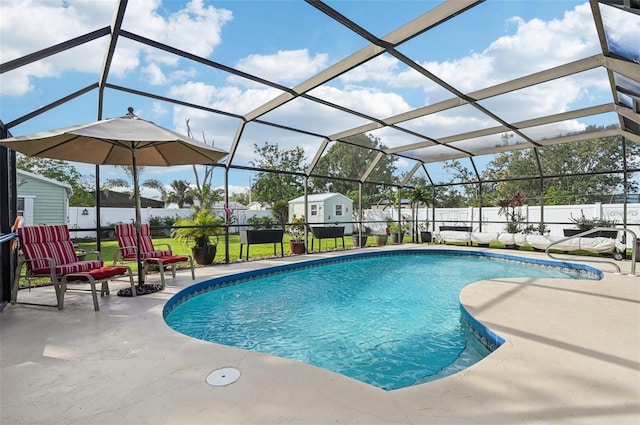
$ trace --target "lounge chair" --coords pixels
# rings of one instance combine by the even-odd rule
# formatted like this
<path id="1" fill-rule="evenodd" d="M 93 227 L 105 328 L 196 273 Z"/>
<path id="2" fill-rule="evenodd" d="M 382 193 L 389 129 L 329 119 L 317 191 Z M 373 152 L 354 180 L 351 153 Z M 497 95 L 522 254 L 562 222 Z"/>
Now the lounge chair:
<path id="1" fill-rule="evenodd" d="M 69 289 L 69 284 L 90 284 L 95 311 L 99 311 L 96 283 L 101 283 L 101 297 L 109 293 L 108 281 L 116 277 L 125 276 L 129 277 L 133 295 L 135 296 L 135 287 L 131 270 L 128 266 L 117 267 L 105 266 L 100 253 L 96 251 L 83 253 L 89 255 L 95 255 L 96 259 L 79 261 L 75 248 L 70 238 L 68 227 L 64 225 L 40 225 L 36 226 L 19 227 L 17 230 L 19 243 L 17 268 L 12 289 L 11 299 L 12 303 L 16 303 L 22 268 L 26 264 L 26 279 L 46 277 L 50 278 L 54 286 L 57 299 L 56 307 L 63 309 L 65 292 Z"/>
<path id="2" fill-rule="evenodd" d="M 150 229 L 148 224 L 142 224 L 140 230 L 140 256 L 145 274 L 147 273 L 149 264 L 156 264 L 160 273 L 161 281 L 161 286 L 165 288 L 165 276 L 164 278 L 165 267 L 171 266 L 172 275 L 174 279 L 176 275 L 176 265 L 179 263 L 189 263 L 192 279 L 195 280 L 195 275 L 192 255 L 174 255 L 169 244 L 162 244 L 154 245 L 150 233 Z M 113 265 L 127 261 L 137 261 L 137 240 L 134 223 L 120 223 L 115 225 L 115 232 L 119 247 L 114 256 Z M 166 249 L 157 249 L 162 246 Z"/>

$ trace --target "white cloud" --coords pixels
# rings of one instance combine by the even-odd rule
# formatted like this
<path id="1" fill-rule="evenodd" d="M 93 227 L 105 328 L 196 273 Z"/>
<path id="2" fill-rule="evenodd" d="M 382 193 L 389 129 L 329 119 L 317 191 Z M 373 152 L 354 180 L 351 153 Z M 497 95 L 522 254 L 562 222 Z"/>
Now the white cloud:
<path id="1" fill-rule="evenodd" d="M 272 55 L 254 54 L 247 56 L 236 63 L 235 67 L 240 70 L 273 81 L 281 83 L 295 83 L 308 78 L 322 70 L 327 65 L 328 55 L 324 53 L 311 56 L 307 49 L 302 49 L 298 50 L 281 50 Z M 235 77 L 230 77 L 231 82 L 239 83 L 241 81 L 246 82 L 246 80 Z"/>
<path id="2" fill-rule="evenodd" d="M 166 83 L 167 79 L 158 65 L 154 63 L 150 63 L 145 67 L 141 70 L 143 75 L 147 77 L 145 78 L 153 85 L 162 85 Z"/>
<path id="3" fill-rule="evenodd" d="M 423 64 L 431 71 L 462 91 L 467 92 L 492 85 L 599 53 L 599 44 L 589 5 L 585 3 L 565 13 L 563 19 L 546 22 L 536 19 L 525 21 L 519 18 L 512 18 L 510 22 L 517 27 L 514 34 L 501 37 L 491 43 L 489 47 L 480 53 L 473 53 L 466 57 L 451 61 Z"/>
<path id="4" fill-rule="evenodd" d="M 361 111 L 374 117 L 386 117 L 398 114 L 411 109 L 409 105 L 402 96 L 396 93 L 382 91 L 375 88 L 369 87 L 348 86 L 342 89 L 326 86 L 321 86 L 314 90 L 311 94 L 317 97 L 348 108 Z"/>
<path id="5" fill-rule="evenodd" d="M 185 7 L 166 17 L 161 16 L 158 11 L 163 4 L 158 0 L 139 0 L 128 3 L 127 12 L 123 24 L 123 28 L 149 38 L 178 48 L 200 56 L 207 57 L 211 54 L 216 46 L 220 44 L 222 27 L 233 19 L 232 11 L 223 9 L 218 9 L 211 5 L 205 6 L 203 0 L 193 0 L 187 3 Z"/>
<path id="6" fill-rule="evenodd" d="M 92 2 L 78 0 L 58 1 L 43 0 L 39 1 L 3 0 L 2 7 L 3 18 L 0 22 L 0 37 L 2 44 L 0 51 L 0 63 L 8 61 L 109 25 L 117 3 L 113 0 L 104 0 Z M 232 12 L 205 5 L 202 0 L 193 0 L 174 13 L 166 17 L 160 16 L 161 0 L 139 0 L 128 3 L 123 28 L 127 30 L 205 57 L 209 56 L 221 41 L 221 31 L 223 26 L 232 19 Z M 63 53 L 55 55 L 30 66 L 20 67 L 19 72 L 3 74 L 0 94 L 18 96 L 34 90 L 33 79 L 56 77 L 67 71 L 77 71 L 99 75 L 108 37 L 97 40 Z M 122 78 L 142 64 L 142 71 L 153 84 L 163 84 L 166 78 L 159 65 L 174 66 L 178 65 L 178 58 L 120 37 L 110 70 L 111 75 Z M 179 73 L 170 76 L 174 78 L 180 77 Z"/>
<path id="7" fill-rule="evenodd" d="M 381 81 L 389 83 L 393 83 L 397 77 L 400 61 L 393 57 L 386 55 L 381 55 L 354 69 L 339 78 L 346 83 L 357 83 L 365 81 Z"/>
<path id="8" fill-rule="evenodd" d="M 153 103 L 153 108 L 151 112 L 152 117 L 155 119 L 165 116 L 170 112 L 165 108 L 163 106 L 160 102 L 156 101 L 154 102 Z"/>

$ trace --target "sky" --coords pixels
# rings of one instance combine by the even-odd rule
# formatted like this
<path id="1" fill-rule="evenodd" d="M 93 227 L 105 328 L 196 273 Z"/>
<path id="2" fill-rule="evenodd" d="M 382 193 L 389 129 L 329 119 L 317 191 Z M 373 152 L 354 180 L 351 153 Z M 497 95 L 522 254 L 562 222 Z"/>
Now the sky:
<path id="1" fill-rule="evenodd" d="M 366 41 L 302 1 L 220 1 L 134 0 L 128 2 L 123 29 L 291 88 L 368 45 Z M 401 45 L 398 49 L 462 92 L 473 91 L 602 52 L 588 2 L 563 0 L 489 0 Z M 281 91 L 120 38 L 108 80 L 112 84 L 130 87 L 239 115 L 245 114 L 278 95 Z M 1 0 L 0 63 L 5 62 L 109 25 L 114 17 L 115 0 Z M 375 118 L 385 118 L 448 98 L 452 95 L 387 54 L 383 55 L 314 89 L 310 94 L 343 106 L 358 109 Z M 107 39 L 101 38 L 69 51 L 0 75 L 0 118 L 5 124 L 98 81 Z M 482 101 L 483 105 L 507 120 L 518 121 L 611 102 L 611 90 L 604 70 L 597 69 Z M 130 105 L 140 117 L 186 134 L 186 119 L 195 138 L 229 151 L 239 120 L 110 89 L 106 89 L 104 118 L 122 116 Z M 440 4 L 435 1 L 327 1 L 326 3 L 380 38 Z M 361 118 L 338 113 L 308 100 L 298 99 L 260 119 L 329 135 L 367 122 Z M 96 90 L 10 129 L 14 136 L 94 121 L 97 117 Z M 283 148 L 302 146 L 310 162 L 323 139 L 250 123 L 246 128 L 233 164 L 248 165 L 255 159 L 253 144 L 278 143 Z M 470 108 L 458 108 L 407 122 L 403 126 L 438 138 L 497 125 Z M 616 115 L 605 114 L 532 130 L 531 138 L 581 130 L 591 124 L 617 124 Z M 168 186 L 175 179 L 195 180 L 191 166 L 166 168 L 146 167 L 141 179 L 158 179 Z M 603 13 L 613 29 L 620 28 L 640 40 L 640 20 L 619 22 L 620 15 L 605 5 Z M 407 135 L 383 129 L 372 133 L 390 148 L 413 142 Z M 230 192 L 246 192 L 252 173 L 229 171 Z M 101 166 L 101 179 L 122 177 L 122 169 Z M 439 180 L 447 177 L 437 164 L 426 167 Z M 86 176 L 95 173 L 94 166 L 76 164 Z M 224 186 L 222 169 L 215 173 L 214 186 Z M 411 169 L 412 163 L 401 160 L 396 164 L 400 170 Z M 146 190 L 142 196 L 155 197 L 159 194 Z"/>

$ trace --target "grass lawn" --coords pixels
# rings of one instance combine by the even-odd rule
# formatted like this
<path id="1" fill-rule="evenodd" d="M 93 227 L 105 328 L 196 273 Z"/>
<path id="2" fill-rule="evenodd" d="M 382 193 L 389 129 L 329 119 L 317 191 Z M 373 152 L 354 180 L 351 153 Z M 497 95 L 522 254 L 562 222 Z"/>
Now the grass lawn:
<path id="1" fill-rule="evenodd" d="M 180 254 L 184 255 L 191 254 L 191 247 L 172 238 L 159 238 L 153 237 L 154 245 L 163 250 L 163 244 L 169 244 L 174 254 Z M 260 244 L 256 245 L 251 245 L 249 260 L 274 257 L 274 253 L 273 244 Z M 108 240 L 101 242 L 101 252 L 103 261 L 107 265 L 111 265 L 118 247 L 117 241 Z M 229 262 L 239 261 L 240 247 L 240 236 L 232 233 L 229 237 Z M 224 263 L 225 250 L 224 245 L 224 236 L 221 236 L 218 241 L 218 247 L 215 259 L 215 263 Z M 322 251 L 335 250 L 336 245 L 332 239 L 325 239 L 321 241 L 314 241 L 314 251 L 317 251 L 319 242 L 322 242 Z M 96 251 L 97 245 L 95 241 L 89 242 L 80 242 L 76 243 L 77 248 L 86 251 Z M 31 279 L 31 286 L 37 286 L 50 284 L 50 278 Z M 284 252 L 285 256 L 292 255 L 289 246 L 289 235 L 285 234 L 283 242 Z M 349 236 L 345 236 L 345 248 L 349 249 L 353 248 L 352 238 Z M 367 246 L 375 246 L 375 242 L 373 237 L 368 237 Z M 137 272 L 137 264 L 134 262 L 127 262 L 133 271 Z M 20 282 L 20 287 L 27 287 L 29 284 L 27 280 L 22 278 Z M 342 240 L 336 240 L 338 249 L 342 249 Z M 276 256 L 280 256 L 280 246 L 276 248 Z M 246 247 L 244 247 L 243 254 L 244 259 L 246 256 Z M 410 241 L 410 238 L 405 237 L 405 241 Z M 96 257 L 90 256 L 86 258 L 91 259 Z M 311 239 L 309 239 L 309 248 L 311 245 Z M 23 267 L 22 275 L 25 272 Z"/>

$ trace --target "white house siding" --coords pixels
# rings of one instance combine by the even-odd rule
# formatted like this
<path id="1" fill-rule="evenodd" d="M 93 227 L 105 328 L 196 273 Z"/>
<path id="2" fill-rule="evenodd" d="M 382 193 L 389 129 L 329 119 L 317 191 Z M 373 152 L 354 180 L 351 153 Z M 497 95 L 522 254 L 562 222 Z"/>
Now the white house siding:
<path id="1" fill-rule="evenodd" d="M 60 182 L 30 173 L 22 171 L 17 171 L 19 184 L 17 192 L 18 197 L 33 197 L 33 210 L 28 212 L 26 210 L 27 205 L 25 203 L 25 213 L 33 217 L 32 222 L 24 224 L 68 224 L 68 202 L 71 192 L 71 188 L 68 184 Z"/>
<path id="2" fill-rule="evenodd" d="M 329 225 L 333 225 L 337 224 L 345 226 L 345 233 L 349 235 L 352 231 L 353 211 L 353 202 L 347 197 L 338 193 L 326 193 L 318 194 L 308 195 L 308 214 L 305 214 L 304 196 L 289 201 L 289 221 L 293 219 L 294 214 L 298 217 L 305 215 L 307 222 L 312 225 L 316 224 Z M 336 215 L 336 206 L 340 206 L 342 213 L 341 217 Z"/>

